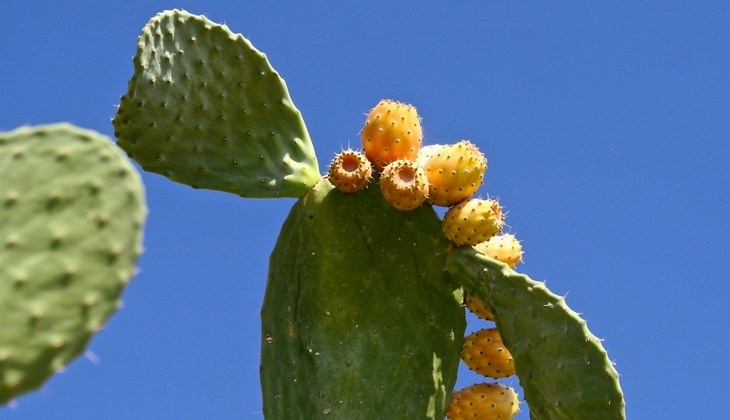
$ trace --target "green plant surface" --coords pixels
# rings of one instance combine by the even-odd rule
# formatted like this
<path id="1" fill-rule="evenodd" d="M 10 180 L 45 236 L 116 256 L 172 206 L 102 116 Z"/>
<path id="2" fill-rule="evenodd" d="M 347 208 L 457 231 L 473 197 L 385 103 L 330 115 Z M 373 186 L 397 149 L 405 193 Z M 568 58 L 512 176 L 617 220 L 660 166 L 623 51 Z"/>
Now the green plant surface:
<path id="1" fill-rule="evenodd" d="M 565 299 L 549 291 L 544 283 L 537 282 L 522 274 L 516 273 L 505 264 L 484 255 L 469 247 L 455 249 L 448 257 L 446 267 L 463 286 L 466 292 L 478 298 L 491 308 L 500 334 L 515 360 L 515 367 L 527 401 L 532 419 L 601 419 L 612 420 L 625 418 L 625 404 L 617 373 L 599 339 L 588 330 L 586 322 L 567 306 Z"/>
<path id="2" fill-rule="evenodd" d="M 265 417 L 273 419 L 308 419 L 321 418 L 344 419 L 442 419 L 455 382 L 465 327 L 465 314 L 462 306 L 463 294 L 444 270 L 448 244 L 442 233 L 438 216 L 429 205 L 407 212 L 396 210 L 384 202 L 375 179 L 364 192 L 342 194 L 325 178 L 294 206 L 284 225 L 270 260 L 270 270 L 262 312 L 262 356 L 261 375 Z"/>
<path id="3" fill-rule="evenodd" d="M 142 230 L 146 215 L 144 193 L 140 178 L 121 151 L 105 136 L 65 124 L 22 128 L 0 135 L 0 269 L 0 404 L 42 385 L 46 379 L 66 365 L 83 351 L 92 335 L 100 329 L 119 305 L 122 292 L 133 274 L 136 261 L 141 252 Z"/>
<path id="4" fill-rule="evenodd" d="M 142 30 L 134 59 L 134 73 L 113 121 L 118 144 L 147 171 L 164 175 L 172 180 L 197 188 L 225 191 L 246 197 L 302 197 L 319 179 L 318 164 L 310 138 L 299 110 L 294 106 L 284 82 L 268 61 L 265 55 L 257 50 L 242 35 L 232 33 L 227 27 L 181 10 L 169 10 L 154 16 Z"/>

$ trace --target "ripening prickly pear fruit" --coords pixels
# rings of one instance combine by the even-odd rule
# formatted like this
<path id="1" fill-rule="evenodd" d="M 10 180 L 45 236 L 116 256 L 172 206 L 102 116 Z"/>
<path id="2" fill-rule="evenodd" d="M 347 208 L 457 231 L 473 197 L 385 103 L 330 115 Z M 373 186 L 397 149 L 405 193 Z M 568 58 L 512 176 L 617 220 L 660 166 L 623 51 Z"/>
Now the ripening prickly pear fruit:
<path id="1" fill-rule="evenodd" d="M 480 186 L 487 168 L 487 160 L 474 144 L 467 140 L 463 140 L 455 144 L 443 146 L 430 157 L 423 166 L 429 180 L 430 186 L 428 201 L 432 204 L 440 206 L 448 206 L 463 201 L 475 193 Z"/>
<path id="2" fill-rule="evenodd" d="M 519 410 L 519 400 L 517 395 L 512 388 L 496 383 L 482 383 L 470 386 L 453 393 L 452 399 L 446 412 L 446 416 L 450 420 L 487 419 L 512 419 Z"/>
<path id="3" fill-rule="evenodd" d="M 425 165 L 431 157 L 442 149 L 446 145 L 438 144 L 423 146 L 419 149 L 416 160 L 419 166 L 424 167 Z"/>
<path id="4" fill-rule="evenodd" d="M 496 378 L 502 378 L 516 374 L 512 355 L 503 343 L 500 334 L 496 328 L 489 328 L 477 331 L 469 335 L 465 338 L 461 353 L 461 357 L 465 364 L 473 371 L 487 377 Z"/>
<path id="5" fill-rule="evenodd" d="M 523 250 L 521 245 L 514 235 L 505 233 L 506 234 L 501 234 L 495 235 L 488 240 L 480 243 L 474 246 L 476 250 L 490 257 L 507 264 L 509 267 L 514 269 L 517 264 L 522 261 Z"/>
<path id="6" fill-rule="evenodd" d="M 504 224 L 504 217 L 500 206 L 498 202 L 492 199 L 469 199 L 458 204 L 449 209 L 444 216 L 442 224 L 443 231 L 447 238 L 457 246 L 471 246 L 476 245 L 489 239 L 496 234 L 500 232 Z"/>
<path id="7" fill-rule="evenodd" d="M 426 200 L 429 187 L 427 178 L 422 168 L 414 162 L 406 160 L 397 160 L 387 165 L 382 172 L 380 179 L 380 185 L 382 194 L 386 202 L 397 209 L 402 210 L 412 210 L 418 207 Z"/>
<path id="8" fill-rule="evenodd" d="M 467 308 L 474 314 L 479 318 L 490 321 L 494 321 L 494 316 L 491 310 L 479 299 L 468 294 L 465 294 L 465 303 Z"/>
<path id="9" fill-rule="evenodd" d="M 359 191 L 365 188 L 369 182 L 372 176 L 372 166 L 363 153 L 349 149 L 337 154 L 330 165 L 328 174 L 330 182 L 339 190 L 346 193 L 350 193 Z"/>
<path id="10" fill-rule="evenodd" d="M 419 117 L 416 110 L 412 105 L 390 100 L 381 100 L 370 112 L 367 117 L 361 133 L 362 144 L 365 154 L 377 171 L 382 171 L 387 164 L 400 159 L 415 161 L 420 147 L 422 136 L 422 130 Z"/>

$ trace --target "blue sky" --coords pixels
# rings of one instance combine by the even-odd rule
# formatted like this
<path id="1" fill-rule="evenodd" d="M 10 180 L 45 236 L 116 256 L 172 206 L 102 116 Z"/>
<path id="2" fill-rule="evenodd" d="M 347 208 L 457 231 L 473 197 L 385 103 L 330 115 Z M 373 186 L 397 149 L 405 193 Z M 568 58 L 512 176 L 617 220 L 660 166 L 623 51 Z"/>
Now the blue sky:
<path id="1" fill-rule="evenodd" d="M 302 111 L 323 169 L 337 150 L 357 144 L 365 113 L 383 97 L 414 103 L 423 118 L 426 144 L 471 139 L 488 156 L 489 168 L 480 195 L 498 196 L 509 213 L 508 223 L 524 244 L 526 261 L 518 270 L 543 281 L 586 318 L 590 328 L 604 343 L 621 376 L 629 418 L 720 418 L 730 410 L 727 322 L 730 190 L 730 3 L 726 1 L 502 2 L 490 1 L 248 2 L 202 1 L 44 2 L 5 0 L 0 28 L 0 132 L 22 125 L 68 121 L 112 136 L 111 117 L 131 75 L 137 36 L 147 20 L 161 10 L 180 7 L 222 23 L 249 38 L 286 80 L 294 103 Z M 197 191 L 155 175 L 144 174 L 150 211 L 140 272 L 125 294 L 125 306 L 90 344 L 91 358 L 79 358 L 41 390 L 18 399 L 13 407 L 0 409 L 0 419 L 261 418 L 258 374 L 259 318 L 269 254 L 293 199 L 253 200 L 215 192 Z M 480 381 L 463 368 L 458 387 Z M 468 332 L 483 327 L 472 322 Z"/>

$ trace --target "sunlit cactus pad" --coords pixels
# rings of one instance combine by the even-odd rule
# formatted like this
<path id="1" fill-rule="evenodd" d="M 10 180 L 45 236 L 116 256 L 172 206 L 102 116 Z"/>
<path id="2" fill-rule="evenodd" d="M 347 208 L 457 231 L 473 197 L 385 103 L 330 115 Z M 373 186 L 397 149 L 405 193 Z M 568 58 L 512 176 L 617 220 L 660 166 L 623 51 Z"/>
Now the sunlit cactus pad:
<path id="1" fill-rule="evenodd" d="M 242 35 L 231 32 L 227 26 L 214 23 L 202 16 L 196 16 L 179 10 L 161 12 L 149 21 L 139 38 L 134 63 L 134 73 L 113 122 L 119 145 L 146 170 L 196 188 L 220 190 L 248 197 L 300 197 L 314 185 L 320 176 L 312 144 L 300 113 L 293 104 L 284 82 L 269 63 L 265 55 L 257 50 Z"/>
<path id="2" fill-rule="evenodd" d="M 99 330 L 119 305 L 121 294 L 133 274 L 135 263 L 141 251 L 142 229 L 146 214 L 143 190 L 139 176 L 123 154 L 106 136 L 63 124 L 20 129 L 0 135 L 0 405 L 18 395 L 41 386 L 45 380 L 82 352 L 93 333 Z"/>
<path id="3" fill-rule="evenodd" d="M 516 369 L 532 419 L 581 419 L 585 418 L 613 420 L 625 418 L 624 400 L 616 371 L 599 339 L 589 331 L 584 320 L 567 306 L 564 298 L 549 291 L 546 286 L 512 270 L 505 264 L 465 247 L 454 250 L 448 257 L 446 267 L 462 284 L 468 293 L 486 303 L 492 310 L 497 326 L 505 344 L 513 355 Z"/>

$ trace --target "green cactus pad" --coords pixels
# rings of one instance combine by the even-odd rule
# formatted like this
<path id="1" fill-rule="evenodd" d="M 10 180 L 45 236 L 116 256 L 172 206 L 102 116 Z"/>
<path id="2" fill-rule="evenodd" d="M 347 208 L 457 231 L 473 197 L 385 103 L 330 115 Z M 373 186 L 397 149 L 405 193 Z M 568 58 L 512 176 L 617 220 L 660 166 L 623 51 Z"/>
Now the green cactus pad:
<path id="1" fill-rule="evenodd" d="M 90 338 L 118 307 L 121 293 L 133 274 L 135 262 L 141 251 L 142 229 L 146 214 L 142 184 L 137 173 L 121 151 L 105 136 L 64 124 L 18 129 L 0 136 L 0 405 L 21 394 L 37 388 L 48 378 L 82 352 Z"/>
<path id="2" fill-rule="evenodd" d="M 113 121 L 118 144 L 147 171 L 161 174 L 172 180 L 197 188 L 225 191 L 246 197 L 302 197 L 319 179 L 318 166 L 313 147 L 301 115 L 292 102 L 284 82 L 269 63 L 265 55 L 254 48 L 242 35 L 232 33 L 226 26 L 216 24 L 201 16 L 192 15 L 184 11 L 164 11 L 151 19 L 140 35 L 134 62 L 134 73 Z"/>
<path id="3" fill-rule="evenodd" d="M 524 275 L 516 273 L 505 264 L 485 256 L 470 248 L 458 248 L 449 255 L 446 267 L 462 284 L 466 291 L 486 303 L 493 311 L 496 323 L 504 342 L 514 357 L 516 370 L 527 401 L 532 419 L 580 419 L 584 418 L 613 420 L 625 418 L 625 405 L 617 373 L 599 339 L 587 329 L 586 322 L 567 306 L 564 298 L 551 293 L 543 283 L 535 281 Z"/>
<path id="4" fill-rule="evenodd" d="M 396 210 L 384 202 L 375 179 L 365 191 L 344 195 L 324 178 L 309 194 L 299 200 L 285 222 L 271 259 L 269 276 L 262 312 L 262 357 L 261 374 L 265 417 L 275 419 L 442 419 L 455 382 L 465 327 L 464 309 L 461 305 L 463 294 L 444 270 L 448 244 L 440 230 L 440 220 L 429 205 L 408 212 Z"/>

